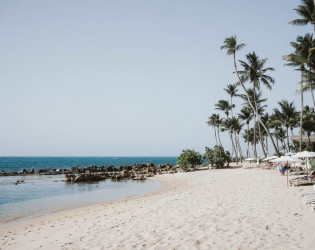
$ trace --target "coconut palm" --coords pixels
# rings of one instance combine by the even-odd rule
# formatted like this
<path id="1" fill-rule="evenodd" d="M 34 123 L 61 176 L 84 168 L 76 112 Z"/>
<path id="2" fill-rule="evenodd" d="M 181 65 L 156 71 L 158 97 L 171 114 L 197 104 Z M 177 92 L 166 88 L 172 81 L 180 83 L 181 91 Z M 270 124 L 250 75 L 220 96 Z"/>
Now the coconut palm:
<path id="1" fill-rule="evenodd" d="M 315 132 L 315 114 L 314 109 L 313 109 L 308 106 L 307 105 L 304 109 L 304 115 L 303 120 L 304 120 L 303 124 L 303 128 L 307 135 L 308 136 L 309 146 L 311 150 L 314 150 L 312 146 L 312 144 L 310 140 L 310 136 L 312 132 Z"/>
<path id="2" fill-rule="evenodd" d="M 247 131 L 249 131 L 249 124 L 253 117 L 253 114 L 250 108 L 246 107 L 243 107 L 238 115 L 238 118 L 245 122 L 247 126 Z M 247 133 L 247 137 L 246 139 L 247 143 L 247 147 L 246 156 L 248 159 L 249 155 L 249 136 Z"/>
<path id="3" fill-rule="evenodd" d="M 268 129 L 269 131 L 270 127 L 270 117 L 268 113 L 264 112 L 265 113 L 261 114 L 261 119 Z M 263 139 L 264 141 L 265 139 L 265 147 L 267 154 L 268 155 L 269 155 L 268 150 L 268 138 L 267 134 L 263 129 L 261 132 Z"/>
<path id="4" fill-rule="evenodd" d="M 233 84 L 230 84 L 226 86 L 228 87 L 223 89 L 229 94 L 230 98 L 231 114 L 233 118 L 233 108 L 236 106 L 233 103 L 233 97 L 235 97 L 239 95 L 237 94 L 238 90 L 237 87 Z"/>
<path id="5" fill-rule="evenodd" d="M 216 110 L 218 110 L 223 111 L 226 115 L 228 120 L 229 116 L 229 112 L 231 109 L 231 107 L 228 101 L 224 100 L 219 100 L 218 103 L 215 104 L 216 108 Z"/>
<path id="6" fill-rule="evenodd" d="M 270 71 L 274 71 L 274 68 L 270 67 L 268 67 L 264 68 L 267 60 L 267 58 L 263 59 L 259 59 L 255 52 L 253 52 L 246 55 L 247 62 L 240 60 L 241 66 L 242 64 L 243 70 L 238 72 L 244 82 L 249 81 L 253 84 L 253 92 L 256 93 L 256 89 L 260 90 L 261 84 L 261 83 L 270 89 L 272 88 L 272 84 L 274 84 L 274 79 L 270 76 L 266 74 L 266 73 Z M 253 105 L 256 111 L 255 117 L 261 121 L 259 118 L 258 109 L 258 107 L 255 99 L 256 95 L 255 94 L 253 95 L 254 99 L 254 105 Z M 263 143 L 262 141 L 263 152 L 264 150 L 264 155 L 267 156 L 265 151 L 264 148 Z M 269 133 L 269 132 L 265 125 L 264 126 L 264 127 L 267 133 Z M 261 134 L 260 132 L 260 136 L 261 138 Z"/>
<path id="7" fill-rule="evenodd" d="M 224 49 L 227 51 L 227 55 L 233 55 L 234 65 L 235 71 L 238 78 L 238 84 L 240 84 L 249 99 L 247 92 L 247 89 L 245 88 L 244 83 L 240 76 L 238 72 L 236 61 L 236 52 L 243 48 L 245 45 L 244 43 L 238 44 L 237 45 L 237 41 L 236 36 L 231 36 L 233 37 L 229 37 L 224 40 L 224 45 L 220 47 L 222 48 L 220 49 Z M 271 140 L 275 150 L 278 156 L 280 156 L 280 155 L 273 139 L 271 135 L 264 124 L 262 124 L 261 120 L 258 115 L 258 120 L 262 125 L 266 131 L 268 135 Z M 254 106 L 250 104 L 252 103 L 250 101 L 248 98 L 248 101 L 254 113 L 257 113 Z"/>
<path id="8" fill-rule="evenodd" d="M 266 152 L 262 135 L 260 124 L 256 124 L 256 113 L 257 112 L 259 116 L 261 116 L 264 112 L 266 107 L 263 103 L 267 101 L 267 98 L 262 98 L 262 91 L 254 92 L 254 90 L 252 89 L 248 89 L 248 95 L 252 105 L 255 107 L 256 111 L 254 114 L 253 112 L 253 114 L 254 126 L 253 124 L 254 133 L 256 133 L 256 128 L 258 128 L 259 134 L 261 136 L 259 136 L 261 143 L 262 149 L 265 156 L 267 155 Z M 247 100 L 247 96 L 245 95 L 240 95 L 241 98 L 246 101 L 245 102 L 244 105 L 248 107 L 250 107 L 250 106 Z M 256 143 L 255 141 L 253 145 L 254 149 L 254 154 L 257 158 Z M 254 137 L 254 140 L 256 140 L 256 137 Z"/>
<path id="9" fill-rule="evenodd" d="M 216 114 L 212 114 L 208 119 L 207 124 L 209 125 L 207 126 L 212 126 L 214 129 L 215 135 L 216 145 L 218 145 L 218 141 L 216 127 L 217 126 L 216 123 Z"/>
<path id="10" fill-rule="evenodd" d="M 235 119 L 238 120 L 235 117 L 233 118 L 228 118 L 224 120 L 223 125 L 221 131 L 228 131 L 230 136 L 232 147 L 232 156 L 235 152 L 235 155 L 237 163 L 238 163 L 238 156 L 235 143 L 234 142 L 233 138 L 233 134 L 235 127 L 235 123 L 236 123 Z"/>
<path id="11" fill-rule="evenodd" d="M 313 40 L 313 36 L 311 34 L 307 34 L 303 37 L 304 36 L 298 36 L 297 39 L 297 50 L 300 51 L 301 55 L 303 56 L 305 61 L 308 68 L 308 85 L 300 89 L 303 91 L 309 90 L 310 92 L 313 103 L 313 107 L 315 110 L 315 100 L 313 92 L 313 89 L 314 85 L 312 79 L 313 79 L 312 75 L 312 71 L 314 70 L 315 63 L 314 65 L 315 59 L 315 40 Z"/>
<path id="12" fill-rule="evenodd" d="M 242 163 L 242 160 L 243 156 L 242 151 L 239 140 L 239 135 L 242 129 L 244 124 L 239 121 L 239 120 L 234 117 L 233 118 L 231 118 L 235 120 L 234 125 L 235 138 L 235 142 L 238 154 L 241 161 Z"/>
<path id="13" fill-rule="evenodd" d="M 289 149 L 290 149 L 289 136 L 289 129 L 291 129 L 291 136 L 293 133 L 293 128 L 298 126 L 299 114 L 294 105 L 293 102 L 290 102 L 290 104 L 287 100 L 283 100 L 279 102 L 278 103 L 281 109 L 274 109 L 274 112 L 275 114 L 282 123 L 286 129 L 287 147 Z"/>
<path id="14" fill-rule="evenodd" d="M 289 150 L 286 146 L 284 142 L 286 137 L 286 131 L 281 127 L 279 127 L 274 133 L 275 138 L 280 141 L 281 145 L 282 145 L 281 149 L 284 151 L 290 152 L 289 151 Z"/>
<path id="15" fill-rule="evenodd" d="M 299 6 L 295 9 L 294 10 L 299 14 L 301 18 L 290 21 L 289 24 L 298 25 L 306 25 L 310 23 L 311 24 L 314 26 L 314 32 L 315 30 L 315 9 L 314 0 L 301 0 L 301 5 L 297 5 Z"/>
<path id="16" fill-rule="evenodd" d="M 289 62 L 284 65 L 289 66 L 296 67 L 296 70 L 299 70 L 301 73 L 301 81 L 299 82 L 300 86 L 299 93 L 300 91 L 301 101 L 300 124 L 300 134 L 299 147 L 299 151 L 302 151 L 302 134 L 303 134 L 302 130 L 303 118 L 304 100 L 303 89 L 304 89 L 303 82 L 304 84 L 304 79 L 306 75 L 306 67 L 308 52 L 302 49 L 299 43 L 299 41 L 295 42 L 291 42 L 291 46 L 295 49 L 295 52 L 288 55 L 283 56 L 284 61 L 285 60 Z"/>

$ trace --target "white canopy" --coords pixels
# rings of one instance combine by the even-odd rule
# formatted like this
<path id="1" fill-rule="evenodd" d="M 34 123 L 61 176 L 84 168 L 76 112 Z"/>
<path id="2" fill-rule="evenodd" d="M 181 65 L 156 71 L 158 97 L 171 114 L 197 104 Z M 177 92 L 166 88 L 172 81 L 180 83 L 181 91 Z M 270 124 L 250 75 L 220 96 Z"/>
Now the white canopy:
<path id="1" fill-rule="evenodd" d="M 290 152 L 289 152 L 284 155 L 286 156 L 291 156 L 295 154 L 296 153 Z"/>
<path id="2" fill-rule="evenodd" d="M 245 161 L 253 161 L 257 159 L 255 158 L 249 158 L 245 159 Z"/>
<path id="3" fill-rule="evenodd" d="M 299 163 L 303 162 L 302 160 L 288 156 L 280 156 L 282 157 L 272 160 L 270 161 L 273 162 L 299 162 Z"/>
<path id="4" fill-rule="evenodd" d="M 279 158 L 276 156 L 270 156 L 272 157 L 268 157 L 263 160 L 264 161 L 268 161 Z"/>
<path id="5" fill-rule="evenodd" d="M 310 158 L 315 157 L 315 152 L 303 151 L 304 152 L 300 152 L 294 155 L 293 156 L 293 157 L 300 158 Z"/>
<path id="6" fill-rule="evenodd" d="M 315 152 L 303 151 L 304 152 L 300 152 L 294 155 L 293 156 L 293 157 L 302 158 L 306 158 L 306 168 L 309 169 L 310 169 L 309 157 L 310 158 L 311 158 L 315 157 Z"/>

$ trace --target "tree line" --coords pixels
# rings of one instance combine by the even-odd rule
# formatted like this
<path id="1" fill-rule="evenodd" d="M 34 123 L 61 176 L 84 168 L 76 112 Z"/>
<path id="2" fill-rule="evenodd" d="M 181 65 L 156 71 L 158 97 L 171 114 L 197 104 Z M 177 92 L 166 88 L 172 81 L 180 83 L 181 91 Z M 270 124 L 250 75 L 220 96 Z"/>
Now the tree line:
<path id="1" fill-rule="evenodd" d="M 244 43 L 238 43 L 236 36 L 232 36 L 225 39 L 221 49 L 226 51 L 226 54 L 233 57 L 234 72 L 236 76 L 236 82 L 228 85 L 223 89 L 227 94 L 227 100 L 219 100 L 215 105 L 215 109 L 222 112 L 221 114 L 217 113 L 212 114 L 206 123 L 213 128 L 217 146 L 223 146 L 220 137 L 220 132 L 228 132 L 232 147 L 232 155 L 237 161 L 252 154 L 257 158 L 257 147 L 260 147 L 265 157 L 269 156 L 269 152 L 274 152 L 279 156 L 291 151 L 314 150 L 315 146 L 311 141 L 311 136 L 315 131 L 315 102 L 313 90 L 315 86 L 315 39 L 313 39 L 313 34 L 307 33 L 307 34 L 296 37 L 296 41 L 290 43 L 292 50 L 290 54 L 282 56 L 286 66 L 294 68 L 300 76 L 299 87 L 296 91 L 300 96 L 301 100 L 301 107 L 297 108 L 292 101 L 286 100 L 282 100 L 278 102 L 278 107 L 274 108 L 271 114 L 266 112 L 267 105 L 261 87 L 264 86 L 271 90 L 276 80 L 268 74 L 276 69 L 267 65 L 267 58 L 260 58 L 255 52 L 251 52 L 246 55 L 244 60 L 238 60 L 237 53 L 247 45 Z M 315 32 L 315 6 L 313 0 L 302 0 L 300 5 L 295 9 L 300 18 L 293 20 L 289 23 L 295 25 L 303 25 L 312 24 Z M 235 98 L 240 98 L 243 102 L 241 110 L 237 114 L 234 109 L 235 107 L 234 100 Z M 299 141 L 294 141 L 290 138 L 298 128 L 299 132 Z M 304 104 L 304 98 L 310 98 L 312 101 L 312 107 Z M 239 141 L 243 139 L 247 146 L 244 152 Z M 302 141 L 303 136 L 307 136 L 308 139 L 306 143 Z"/>

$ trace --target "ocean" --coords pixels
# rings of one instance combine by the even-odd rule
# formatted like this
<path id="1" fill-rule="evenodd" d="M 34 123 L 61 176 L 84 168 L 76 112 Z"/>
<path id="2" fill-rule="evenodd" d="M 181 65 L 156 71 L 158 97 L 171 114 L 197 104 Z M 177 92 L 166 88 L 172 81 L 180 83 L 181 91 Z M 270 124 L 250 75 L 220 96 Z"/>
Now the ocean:
<path id="1" fill-rule="evenodd" d="M 0 227 L 13 223 L 32 218 L 49 214 L 68 209 L 86 206 L 111 201 L 123 199 L 132 196 L 145 194 L 159 190 L 163 188 L 162 184 L 153 180 L 140 181 L 126 180 L 116 181 L 108 179 L 104 181 L 89 183 L 65 183 L 63 175 L 56 175 L 42 176 L 34 175 L 32 176 L 0 176 Z M 135 163 L 147 163 L 151 162 L 156 165 L 160 164 L 171 163 L 176 164 L 176 157 L 0 157 L 0 171 L 18 171 L 22 169 L 32 169 L 37 170 L 43 168 L 69 168 L 75 166 L 81 167 L 94 165 L 103 166 L 110 166 L 131 165 Z M 20 184 L 14 185 L 19 180 Z"/>
<path id="2" fill-rule="evenodd" d="M 156 165 L 160 164 L 171 163 L 176 164 L 178 158 L 174 157 L 0 157 L 0 172 L 3 171 L 9 172 L 12 171 L 18 171 L 22 169 L 34 169 L 35 171 L 39 169 L 48 168 L 61 169 L 75 167 L 82 167 L 94 165 L 101 166 L 112 166 L 131 165 L 135 163 L 153 163 Z"/>

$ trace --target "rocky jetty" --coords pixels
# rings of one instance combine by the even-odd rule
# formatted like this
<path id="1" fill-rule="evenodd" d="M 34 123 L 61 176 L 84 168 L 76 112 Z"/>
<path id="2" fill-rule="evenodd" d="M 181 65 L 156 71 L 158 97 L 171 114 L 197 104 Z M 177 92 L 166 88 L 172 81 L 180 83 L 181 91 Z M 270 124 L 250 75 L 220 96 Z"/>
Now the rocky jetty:
<path id="1" fill-rule="evenodd" d="M 157 174 L 169 173 L 173 173 L 178 172 L 178 168 L 172 164 L 165 164 L 156 166 L 152 163 L 148 163 L 144 164 L 136 164 L 125 166 L 113 167 L 115 166 L 100 167 L 94 166 L 83 168 L 71 168 L 72 173 L 66 173 L 65 175 L 66 181 L 71 182 L 77 182 L 98 181 L 108 179 L 118 180 L 123 179 L 142 180 L 146 180 L 147 177 L 151 177 Z"/>
<path id="2" fill-rule="evenodd" d="M 16 176 L 39 175 L 53 175 L 64 174 L 66 182 L 81 182 L 98 181 L 108 179 L 118 180 L 123 179 L 141 180 L 145 180 L 147 177 L 151 177 L 157 174 L 170 173 L 175 173 L 179 171 L 178 167 L 173 164 L 164 164 L 156 166 L 152 163 L 147 163 L 143 164 L 136 164 L 124 166 L 98 166 L 94 165 L 86 167 L 72 167 L 69 169 L 52 169 L 48 168 L 35 171 L 32 169 L 27 170 L 23 169 L 17 172 L 0 172 L 0 176 Z"/>

